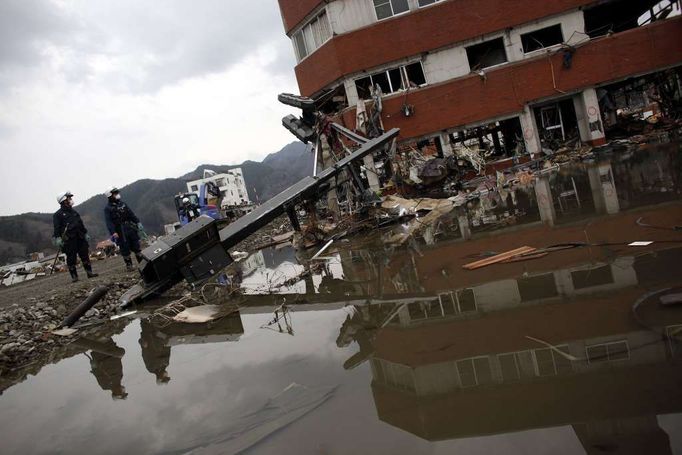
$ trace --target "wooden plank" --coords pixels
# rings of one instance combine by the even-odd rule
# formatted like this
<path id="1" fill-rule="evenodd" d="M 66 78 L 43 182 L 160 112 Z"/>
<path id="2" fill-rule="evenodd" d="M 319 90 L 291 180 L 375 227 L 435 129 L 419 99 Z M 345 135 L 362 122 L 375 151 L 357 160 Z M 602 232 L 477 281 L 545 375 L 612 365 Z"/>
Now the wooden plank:
<path id="1" fill-rule="evenodd" d="M 521 254 L 533 252 L 537 249 L 532 247 L 524 246 L 519 248 L 512 250 L 484 259 L 463 265 L 463 268 L 469 270 L 473 270 L 493 264 L 502 262 L 509 259 Z"/>

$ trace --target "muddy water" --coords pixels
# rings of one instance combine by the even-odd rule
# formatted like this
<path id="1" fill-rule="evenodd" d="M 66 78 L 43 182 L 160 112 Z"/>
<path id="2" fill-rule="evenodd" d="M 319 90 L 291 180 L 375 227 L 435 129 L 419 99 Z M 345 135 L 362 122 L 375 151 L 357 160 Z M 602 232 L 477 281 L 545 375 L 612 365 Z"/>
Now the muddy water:
<path id="1" fill-rule="evenodd" d="M 208 325 L 154 325 L 143 315 L 102 328 L 36 374 L 6 390 L 0 398 L 0 453 L 312 453 L 327 454 L 566 453 L 682 453 L 682 308 L 660 305 L 682 291 L 682 233 L 668 228 L 682 224 L 679 151 L 670 145 L 643 155 L 635 153 L 569 166 L 547 175 L 549 192 L 528 188 L 504 200 L 493 195 L 482 209 L 475 203 L 435 228 L 398 247 L 385 245 L 382 231 L 332 245 L 321 265 L 306 275 L 307 263 L 290 248 L 267 250 L 251 257 L 242 267 L 242 286 L 247 294 L 240 313 Z M 460 266 L 480 258 L 481 252 L 499 252 L 525 245 L 540 247 L 571 242 L 591 244 L 531 260 L 465 271 Z M 273 312 L 285 299 L 292 304 L 285 318 L 273 324 Z M 628 247 L 635 239 L 655 242 L 647 247 Z M 461 237 L 469 226 L 471 239 Z"/>

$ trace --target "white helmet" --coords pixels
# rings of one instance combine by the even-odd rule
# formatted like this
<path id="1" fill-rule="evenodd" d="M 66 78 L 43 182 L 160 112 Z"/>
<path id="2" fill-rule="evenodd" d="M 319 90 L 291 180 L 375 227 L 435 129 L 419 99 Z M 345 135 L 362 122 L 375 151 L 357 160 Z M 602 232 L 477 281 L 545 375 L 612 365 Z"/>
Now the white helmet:
<path id="1" fill-rule="evenodd" d="M 182 200 L 183 203 L 186 204 L 190 202 L 188 197 L 184 197 Z"/>
<path id="2" fill-rule="evenodd" d="M 105 194 L 108 198 L 112 197 L 115 193 L 119 193 L 121 191 L 116 187 L 111 187 Z"/>
<path id="3" fill-rule="evenodd" d="M 70 197 L 73 197 L 73 194 L 69 191 L 65 191 L 67 192 L 61 193 L 59 194 L 56 199 L 60 205 L 66 200 Z"/>

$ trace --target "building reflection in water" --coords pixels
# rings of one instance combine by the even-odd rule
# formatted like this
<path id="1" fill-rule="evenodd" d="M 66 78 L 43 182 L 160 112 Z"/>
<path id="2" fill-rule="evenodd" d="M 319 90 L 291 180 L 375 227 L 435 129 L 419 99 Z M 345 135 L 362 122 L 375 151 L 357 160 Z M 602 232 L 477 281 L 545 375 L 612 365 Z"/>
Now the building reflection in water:
<path id="1" fill-rule="evenodd" d="M 641 303 L 633 315 L 633 304 L 650 290 L 680 287 L 679 266 L 682 249 L 674 248 L 636 256 L 621 256 L 611 262 L 581 264 L 537 274 L 499 280 L 468 287 L 441 291 L 430 296 L 357 306 L 342 326 L 337 344 L 344 347 L 355 341 L 360 351 L 345 362 L 348 367 L 370 359 L 374 400 L 380 420 L 431 441 L 513 432 L 536 428 L 570 425 L 588 453 L 672 453 L 667 434 L 658 426 L 657 415 L 682 412 L 682 308 L 660 306 L 657 295 Z"/>

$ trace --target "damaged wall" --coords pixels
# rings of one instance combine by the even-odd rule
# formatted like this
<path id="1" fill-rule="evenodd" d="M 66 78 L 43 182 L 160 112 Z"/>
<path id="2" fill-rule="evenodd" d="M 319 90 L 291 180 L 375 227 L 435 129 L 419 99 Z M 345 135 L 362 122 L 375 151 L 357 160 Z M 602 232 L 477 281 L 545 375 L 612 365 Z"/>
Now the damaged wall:
<path id="1" fill-rule="evenodd" d="M 513 62 L 536 56 L 546 50 L 541 50 L 526 54 L 523 50 L 521 42 L 521 35 L 551 25 L 560 24 L 565 40 L 574 45 L 580 40 L 585 42 L 583 12 L 577 10 L 564 14 L 557 15 L 547 19 L 535 21 L 526 25 L 503 32 L 494 33 L 457 43 L 456 45 L 430 52 L 416 58 L 421 60 L 427 84 L 436 84 L 468 75 L 472 70 L 471 63 L 467 53 L 467 48 L 499 38 L 503 39 L 507 62 Z M 350 105 L 356 105 L 358 96 L 354 81 L 358 78 L 372 72 L 406 63 L 416 59 L 410 58 L 378 67 L 352 75 L 344 79 Z"/>
<path id="2" fill-rule="evenodd" d="M 556 0 L 541 2 L 529 0 L 519 0 L 512 9 L 504 0 L 480 0 L 474 9 L 468 0 L 449 0 L 436 5 L 375 23 L 370 27 L 365 27 L 346 34 L 336 36 L 295 67 L 301 95 L 310 96 L 333 82 L 351 74 L 433 50 L 517 26 L 572 10 L 594 2 L 585 0 Z M 290 0 L 280 0 L 286 24 L 286 7 L 295 2 Z"/>
<path id="3" fill-rule="evenodd" d="M 682 35 L 682 18 L 674 18 L 607 37 L 592 40 L 577 48 L 570 70 L 563 68 L 562 54 L 551 56 L 551 66 L 548 57 L 543 56 L 501 66 L 488 71 L 485 81 L 477 75 L 471 75 L 442 84 L 433 84 L 409 94 L 409 103 L 415 107 L 413 115 L 407 118 L 401 113 L 405 97 L 392 97 L 384 100 L 383 119 L 385 128 L 397 127 L 401 129 L 401 139 L 419 137 L 460 125 L 470 124 L 488 119 L 522 112 L 527 103 L 562 95 L 558 90 L 569 93 L 609 81 L 614 81 L 636 74 L 644 74 L 682 63 L 682 41 L 668 38 Z M 353 128 L 355 122 L 355 109 L 350 109 L 342 114 L 344 124 Z M 556 82 L 552 81 L 552 65 Z"/>

